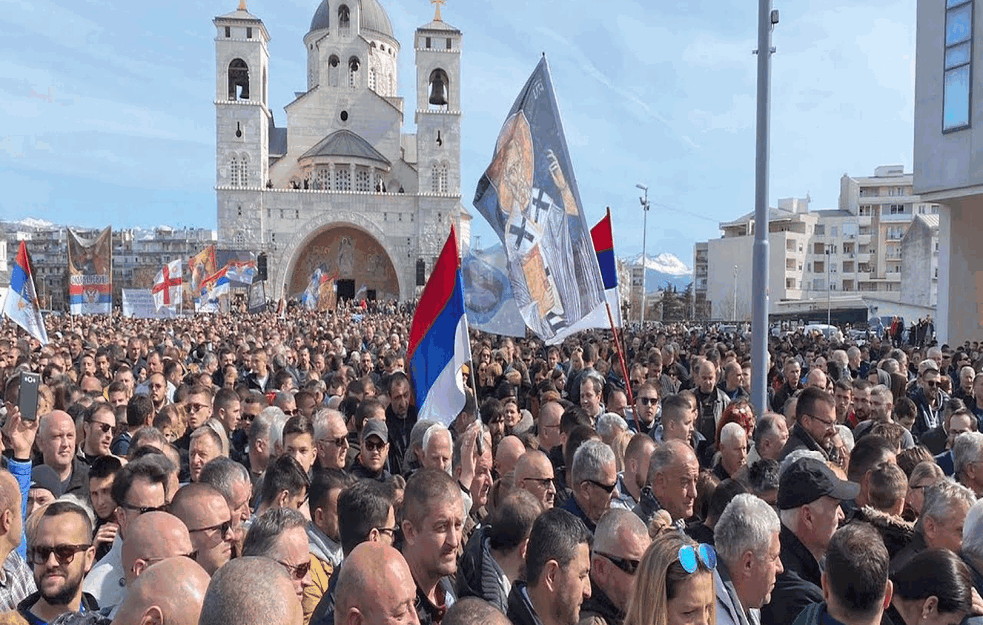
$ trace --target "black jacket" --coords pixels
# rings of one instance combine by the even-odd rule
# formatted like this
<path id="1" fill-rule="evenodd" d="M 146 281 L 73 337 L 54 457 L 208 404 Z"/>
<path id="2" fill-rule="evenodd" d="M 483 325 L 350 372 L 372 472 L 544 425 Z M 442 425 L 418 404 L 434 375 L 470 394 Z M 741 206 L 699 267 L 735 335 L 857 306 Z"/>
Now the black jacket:
<path id="1" fill-rule="evenodd" d="M 456 596 L 451 578 L 447 577 L 443 577 L 438 583 L 437 590 L 444 595 L 444 602 L 443 606 L 437 606 L 433 604 L 417 585 L 417 590 L 415 607 L 418 616 L 420 625 L 439 625 L 443 618 L 446 611 L 456 600 Z"/>
<path id="2" fill-rule="evenodd" d="M 509 595 L 508 602 L 507 617 L 513 625 L 543 625 L 540 619 L 536 614 L 534 609 L 527 597 L 525 591 L 527 585 L 523 582 L 517 582 L 513 586 Z"/>
<path id="3" fill-rule="evenodd" d="M 909 544 L 892 557 L 890 565 L 890 573 L 892 576 L 918 554 L 927 549 L 924 537 L 920 532 L 915 532 Z"/>
<path id="4" fill-rule="evenodd" d="M 417 423 L 418 412 L 417 407 L 411 404 L 404 418 L 400 418 L 394 413 L 391 406 L 386 408 L 386 423 L 388 428 L 389 448 L 389 469 L 394 474 L 402 474 L 406 466 L 405 461 L 405 456 L 409 448 L 410 436 L 413 426 Z"/>
<path id="5" fill-rule="evenodd" d="M 497 573 L 500 569 L 489 551 L 487 543 L 490 526 L 484 525 L 472 534 L 460 558 L 456 578 L 456 591 L 459 598 L 471 596 L 477 597 L 489 602 L 504 613 L 507 609 L 508 601 L 508 595 L 497 578 Z"/>
<path id="6" fill-rule="evenodd" d="M 36 591 L 22 600 L 17 606 L 17 612 L 29 623 L 36 621 L 40 621 L 40 619 L 32 614 L 29 615 L 31 609 L 41 598 L 40 591 Z M 98 604 L 94 597 L 87 593 L 83 592 L 81 599 L 81 607 L 88 613 L 93 613 L 98 612 L 99 608 Z"/>
<path id="7" fill-rule="evenodd" d="M 914 523 L 906 521 L 899 516 L 890 515 L 876 510 L 868 506 L 856 510 L 850 522 L 863 522 L 871 524 L 876 531 L 880 534 L 891 558 L 893 558 L 906 547 L 910 544 L 914 536 Z"/>
<path id="8" fill-rule="evenodd" d="M 780 462 L 794 451 L 802 449 L 816 451 L 820 451 L 828 460 L 829 456 L 829 452 L 818 443 L 800 424 L 796 423 L 789 433 L 789 437 L 779 456 Z"/>
<path id="9" fill-rule="evenodd" d="M 940 425 L 922 434 L 918 442 L 928 449 L 933 456 L 938 455 L 946 451 L 946 445 L 948 441 L 948 435 L 944 428 L 944 425 Z"/>
<path id="10" fill-rule="evenodd" d="M 591 583 L 591 597 L 584 601 L 580 610 L 580 625 L 622 625 L 626 614 L 617 608 L 603 590 L 595 584 L 592 578 Z"/>
<path id="11" fill-rule="evenodd" d="M 915 404 L 917 408 L 917 412 L 916 417 L 911 429 L 912 435 L 919 439 L 923 435 L 932 429 L 943 424 L 943 407 L 949 396 L 943 390 L 938 390 L 938 396 L 936 404 L 936 408 L 932 408 L 929 401 L 921 387 L 916 387 L 908 396 Z"/>
<path id="12" fill-rule="evenodd" d="M 819 564 L 798 538 L 786 527 L 782 525 L 780 534 L 781 550 L 781 558 L 784 569 L 783 573 L 777 576 L 770 603 L 764 606 L 761 611 L 761 625 L 787 625 L 795 620 L 805 607 L 823 601 L 823 594 L 821 588 L 821 573 Z"/>

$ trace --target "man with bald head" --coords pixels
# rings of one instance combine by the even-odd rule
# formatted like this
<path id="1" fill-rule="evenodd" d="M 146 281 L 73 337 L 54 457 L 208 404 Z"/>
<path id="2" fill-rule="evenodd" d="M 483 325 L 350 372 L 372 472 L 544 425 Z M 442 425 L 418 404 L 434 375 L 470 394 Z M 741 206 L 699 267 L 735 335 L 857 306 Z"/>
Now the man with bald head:
<path id="1" fill-rule="evenodd" d="M 549 452 L 554 448 L 562 445 L 563 441 L 560 430 L 560 423 L 564 410 L 562 405 L 555 401 L 551 401 L 545 403 L 541 406 L 537 422 L 537 435 L 539 439 L 541 449 Z"/>
<path id="2" fill-rule="evenodd" d="M 236 539 L 236 530 L 229 505 L 221 492 L 208 484 L 194 483 L 182 487 L 175 496 L 171 504 L 171 512 L 185 524 L 190 535 L 193 550 L 198 552 L 197 561 L 209 574 L 213 574 L 231 559 L 232 544 Z"/>
<path id="3" fill-rule="evenodd" d="M 22 496 L 20 488 L 15 478 L 10 472 L 0 469 L 0 559 L 4 581 L 0 586 L 0 611 L 13 610 L 21 600 L 37 590 L 32 571 L 26 562 L 16 551 L 21 542 L 23 525 L 22 518 Z"/>
<path id="4" fill-rule="evenodd" d="M 808 374 L 807 373 L 805 387 L 814 387 L 824 391 L 827 390 L 828 380 L 825 372 L 817 368 L 811 368 Z"/>
<path id="5" fill-rule="evenodd" d="M 38 425 L 37 444 L 42 456 L 43 463 L 53 469 L 61 481 L 63 494 L 77 494 L 83 497 L 87 496 L 88 478 L 88 465 L 76 456 L 76 429 L 74 421 L 70 415 L 64 411 L 56 410 L 41 417 Z"/>
<path id="6" fill-rule="evenodd" d="M 646 525 L 632 511 L 621 509 L 611 509 L 601 518 L 595 532 L 590 571 L 591 595 L 581 606 L 580 623 L 587 625 L 621 625 L 634 589 L 634 572 L 651 541 Z"/>
<path id="7" fill-rule="evenodd" d="M 543 505 L 545 510 L 553 507 L 556 494 L 555 478 L 553 466 L 548 457 L 542 452 L 538 450 L 529 450 L 522 455 L 516 463 L 514 471 L 514 483 L 515 487 L 528 491 Z"/>
<path id="8" fill-rule="evenodd" d="M 301 625 L 303 621 L 302 610 L 287 570 L 266 558 L 253 556 L 238 558 L 229 562 L 214 574 L 203 599 L 198 625 Z"/>
<path id="9" fill-rule="evenodd" d="M 132 589 L 132 584 L 146 570 L 155 563 L 170 558 L 181 556 L 190 558 L 194 555 L 189 532 L 183 522 L 171 514 L 161 511 L 154 511 L 141 515 L 135 519 L 129 527 L 127 540 L 122 545 L 122 561 L 127 589 Z"/>
<path id="10" fill-rule="evenodd" d="M 149 623 L 166 623 L 170 625 L 197 625 L 202 609 L 202 605 L 210 579 L 202 567 L 188 557 L 169 557 L 150 565 L 136 581 L 129 587 L 126 598 L 119 608 L 113 621 L 117 625 L 145 625 Z"/>
<path id="11" fill-rule="evenodd" d="M 415 607 L 416 597 L 416 585 L 408 565 L 400 552 L 392 547 L 376 542 L 367 542 L 359 545 L 350 553 L 340 571 L 336 588 L 335 621 L 336 625 L 357 625 L 361 623 L 372 625 L 396 621 L 408 625 L 419 625 Z"/>
<path id="12" fill-rule="evenodd" d="M 716 428 L 719 421 L 730 400 L 727 394 L 717 386 L 717 369 L 713 362 L 704 359 L 698 366 L 695 377 L 696 387 L 694 391 L 697 401 L 697 410 L 696 429 L 706 440 L 711 441 L 715 440 Z"/>
<path id="13" fill-rule="evenodd" d="M 504 476 L 514 471 L 517 461 L 525 452 L 525 447 L 520 439 L 512 434 L 503 438 L 499 443 L 494 460 L 494 466 L 499 476 Z"/>

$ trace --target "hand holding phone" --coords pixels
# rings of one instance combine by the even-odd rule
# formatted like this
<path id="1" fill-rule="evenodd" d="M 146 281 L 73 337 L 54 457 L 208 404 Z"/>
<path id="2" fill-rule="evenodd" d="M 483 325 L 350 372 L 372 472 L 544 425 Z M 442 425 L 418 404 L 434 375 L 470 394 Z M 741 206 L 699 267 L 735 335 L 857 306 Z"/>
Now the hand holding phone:
<path id="1" fill-rule="evenodd" d="M 39 404 L 39 396 L 40 374 L 32 372 L 22 372 L 19 393 L 18 408 L 22 420 L 27 421 L 36 421 Z"/>

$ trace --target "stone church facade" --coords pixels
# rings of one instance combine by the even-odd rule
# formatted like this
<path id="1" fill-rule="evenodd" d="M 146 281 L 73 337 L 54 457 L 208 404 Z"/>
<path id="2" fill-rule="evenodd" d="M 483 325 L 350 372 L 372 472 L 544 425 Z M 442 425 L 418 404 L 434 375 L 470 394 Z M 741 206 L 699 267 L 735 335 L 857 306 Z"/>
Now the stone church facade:
<path id="1" fill-rule="evenodd" d="M 402 132 L 406 103 L 397 94 L 399 45 L 381 0 L 323 0 L 317 8 L 303 43 L 308 56 L 306 89 L 285 107 L 286 127 L 276 127 L 269 105 L 269 34 L 261 20 L 249 12 L 243 0 L 236 11 L 216 18 L 216 181 L 219 248 L 266 252 L 268 263 L 267 295 L 274 298 L 302 294 L 316 271 L 335 286 L 338 297 L 413 298 L 422 276 L 428 276 L 453 223 L 461 241 L 470 237 L 470 217 L 461 205 L 460 152 L 461 107 L 460 61 L 462 32 L 442 21 L 439 9 L 433 21 L 417 29 L 413 41 L 416 63 L 415 135 Z"/>

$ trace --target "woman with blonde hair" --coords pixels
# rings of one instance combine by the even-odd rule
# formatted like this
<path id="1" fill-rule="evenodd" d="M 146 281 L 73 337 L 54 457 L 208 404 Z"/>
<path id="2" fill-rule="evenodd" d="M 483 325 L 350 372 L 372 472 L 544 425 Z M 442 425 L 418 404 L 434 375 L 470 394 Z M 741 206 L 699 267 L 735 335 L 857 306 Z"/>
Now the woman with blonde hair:
<path id="1" fill-rule="evenodd" d="M 673 528 L 658 536 L 646 551 L 639 565 L 635 579 L 635 584 L 624 621 L 624 625 L 716 625 L 715 607 L 716 602 L 712 570 L 716 568 L 716 553 L 711 546 L 694 542 Z"/>

